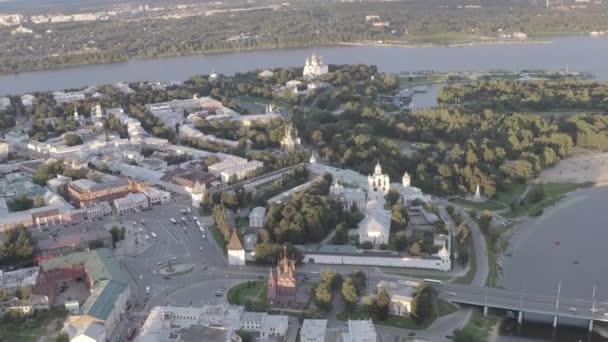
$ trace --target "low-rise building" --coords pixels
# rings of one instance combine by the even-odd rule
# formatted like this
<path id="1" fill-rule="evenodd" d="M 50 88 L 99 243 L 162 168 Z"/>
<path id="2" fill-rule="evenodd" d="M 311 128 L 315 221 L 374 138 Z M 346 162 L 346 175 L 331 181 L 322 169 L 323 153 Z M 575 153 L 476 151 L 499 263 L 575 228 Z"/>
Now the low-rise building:
<path id="1" fill-rule="evenodd" d="M 233 231 L 230 239 L 226 247 L 227 252 L 228 256 L 228 261 L 229 265 L 238 265 L 240 266 L 245 265 L 245 250 L 236 231 Z"/>
<path id="2" fill-rule="evenodd" d="M 375 200 L 368 202 L 365 213 L 365 217 L 358 225 L 359 242 L 363 243 L 368 241 L 375 245 L 387 244 L 389 239 L 391 220 L 391 212 L 385 209 Z"/>
<path id="3" fill-rule="evenodd" d="M 342 338 L 343 342 L 375 342 L 378 340 L 376 331 L 372 321 L 370 320 L 348 320 L 348 332 L 342 334 Z"/>
<path id="4" fill-rule="evenodd" d="M 51 179 L 47 181 L 47 187 L 52 190 L 54 191 L 58 191 L 58 189 L 63 188 L 65 188 L 68 184 L 72 182 L 72 178 L 61 175 L 57 175 L 56 177 Z"/>
<path id="5" fill-rule="evenodd" d="M 32 232 L 32 238 L 35 243 L 35 248 L 37 255 L 45 257 L 52 256 L 58 256 L 65 255 L 70 253 L 87 251 L 92 248 L 104 247 L 111 248 L 113 247 L 112 235 L 106 230 L 100 227 L 91 226 L 84 229 L 80 228 L 62 228 L 60 232 Z"/>
<path id="6" fill-rule="evenodd" d="M 149 206 L 148 197 L 142 193 L 129 193 L 125 197 L 119 198 L 114 200 L 114 205 L 116 209 L 117 213 L 121 213 L 140 210 Z"/>
<path id="7" fill-rule="evenodd" d="M 377 285 L 377 290 L 384 289 L 388 292 L 390 299 L 389 313 L 399 316 L 408 316 L 411 312 L 411 307 L 415 297 L 418 287 L 421 283 L 410 281 L 391 282 L 382 280 Z"/>
<path id="8" fill-rule="evenodd" d="M 256 207 L 250 212 L 249 217 L 249 226 L 253 228 L 259 228 L 263 227 L 265 219 L 266 212 L 266 208 L 264 207 Z"/>
<path id="9" fill-rule="evenodd" d="M 238 180 L 249 177 L 252 173 L 262 168 L 263 168 L 263 162 L 255 160 L 253 160 L 241 165 L 237 165 L 224 169 L 220 174 L 222 182 L 227 183 L 233 180 Z"/>
<path id="10" fill-rule="evenodd" d="M 92 219 L 109 215 L 113 214 L 112 213 L 112 209 L 109 203 L 104 201 L 100 201 L 102 202 L 91 202 L 89 203 L 85 206 L 87 218 Z"/>
<path id="11" fill-rule="evenodd" d="M 4 139 L 0 139 L 0 160 L 8 159 L 7 158 L 8 156 L 10 151 L 10 147 L 9 143 L 5 140 Z"/>
<path id="12" fill-rule="evenodd" d="M 64 256 L 41 260 L 40 264 L 42 275 L 40 287 L 48 290 L 50 296 L 54 296 L 57 284 L 81 278 L 85 280 L 91 294 L 84 303 L 78 315 L 69 316 L 64 325 L 63 332 L 67 333 L 71 339 L 76 339 L 80 336 L 84 336 L 83 340 L 103 341 L 114 333 L 121 318 L 121 314 L 125 311 L 130 294 L 129 277 L 112 254 L 111 250 L 106 248 L 100 248 L 87 252 L 68 254 Z M 88 332 L 92 325 L 96 327 L 94 332 Z"/>
<path id="13" fill-rule="evenodd" d="M 237 330 L 243 330 L 258 334 L 263 340 L 285 337 L 288 326 L 288 317 L 283 315 L 270 315 L 266 313 L 246 312 L 242 306 L 215 305 L 205 305 L 199 308 L 187 307 L 154 307 L 148 316 L 135 341 L 140 342 L 163 342 L 173 339 L 177 341 L 240 341 L 234 337 Z M 195 336 L 192 340 L 187 338 Z"/>
<path id="14" fill-rule="evenodd" d="M 171 199 L 171 195 L 169 192 L 150 187 L 141 191 L 148 198 L 150 206 L 165 204 L 169 203 Z"/>
<path id="15" fill-rule="evenodd" d="M 327 320 L 323 319 L 304 319 L 300 332 L 300 342 L 326 342 Z"/>

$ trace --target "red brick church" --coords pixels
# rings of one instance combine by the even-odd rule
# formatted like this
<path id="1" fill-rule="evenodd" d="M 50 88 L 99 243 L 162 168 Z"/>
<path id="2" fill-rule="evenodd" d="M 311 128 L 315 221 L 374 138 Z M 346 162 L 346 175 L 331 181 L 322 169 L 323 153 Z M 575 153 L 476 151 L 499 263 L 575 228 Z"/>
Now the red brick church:
<path id="1" fill-rule="evenodd" d="M 276 278 L 272 269 L 269 270 L 268 285 L 268 298 L 271 304 L 275 304 L 280 302 L 283 300 L 294 300 L 296 296 L 298 283 L 297 279 L 296 264 L 295 260 L 288 258 L 285 249 L 282 258 L 280 259 L 276 268 Z"/>

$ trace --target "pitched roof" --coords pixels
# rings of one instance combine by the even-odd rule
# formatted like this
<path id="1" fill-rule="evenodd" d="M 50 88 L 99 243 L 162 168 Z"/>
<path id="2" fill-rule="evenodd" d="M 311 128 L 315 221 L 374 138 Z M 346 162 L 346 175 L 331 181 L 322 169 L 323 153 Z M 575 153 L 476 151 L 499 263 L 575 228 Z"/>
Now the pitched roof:
<path id="1" fill-rule="evenodd" d="M 226 247 L 228 251 L 229 250 L 244 250 L 244 249 L 238 235 L 234 229 L 232 232 L 232 233 L 231 237 Z"/>

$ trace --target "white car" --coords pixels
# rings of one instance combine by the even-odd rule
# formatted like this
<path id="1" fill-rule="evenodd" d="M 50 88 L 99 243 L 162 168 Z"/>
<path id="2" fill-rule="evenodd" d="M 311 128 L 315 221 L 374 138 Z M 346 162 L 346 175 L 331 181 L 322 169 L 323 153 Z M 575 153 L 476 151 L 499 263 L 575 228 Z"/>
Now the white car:
<path id="1" fill-rule="evenodd" d="M 145 288 L 146 292 L 146 294 L 150 294 L 151 291 L 150 286 L 146 286 L 146 290 Z"/>
<path id="2" fill-rule="evenodd" d="M 576 312 L 578 310 L 574 307 L 571 307 L 567 309 L 572 312 Z"/>
<path id="3" fill-rule="evenodd" d="M 154 239 L 155 238 L 157 237 L 156 233 L 152 232 L 151 231 L 151 235 Z"/>

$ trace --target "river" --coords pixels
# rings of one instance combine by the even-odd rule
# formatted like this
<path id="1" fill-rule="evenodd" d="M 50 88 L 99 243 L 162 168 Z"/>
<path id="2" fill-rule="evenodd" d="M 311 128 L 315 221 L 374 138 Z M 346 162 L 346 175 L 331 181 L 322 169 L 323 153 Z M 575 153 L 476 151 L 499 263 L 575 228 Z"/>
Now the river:
<path id="1" fill-rule="evenodd" d="M 591 300 L 594 284 L 597 288 L 596 297 L 599 301 L 608 300 L 608 281 L 606 261 L 604 256 L 608 239 L 608 212 L 605 207 L 608 196 L 608 186 L 600 186 L 578 191 L 569 195 L 553 207 L 546 210 L 540 217 L 530 219 L 521 224 L 512 238 L 509 249 L 513 256 L 504 258 L 501 285 L 509 289 L 541 294 L 556 295 L 558 284 L 561 280 L 561 296 L 576 299 Z M 524 324 L 523 335 L 550 340 L 553 333 L 549 325 L 532 324 Z M 562 327 L 557 337 L 565 337 L 561 341 L 574 341 L 578 339 L 597 341 L 604 340 L 596 336 L 589 339 L 584 328 L 579 329 Z M 517 334 L 513 324 L 506 324 L 503 328 L 503 332 Z M 504 341 L 519 341 L 521 340 L 505 338 Z M 573 324 L 583 324 L 586 322 L 567 322 Z"/>
<path id="2" fill-rule="evenodd" d="M 360 63 L 377 65 L 381 71 L 392 72 L 427 70 L 442 71 L 461 71 L 535 69 L 559 70 L 568 68 L 572 70 L 591 72 L 600 80 L 608 80 L 608 37 L 577 36 L 552 38 L 550 43 L 544 44 L 529 43 L 513 44 L 478 45 L 452 47 L 393 47 L 371 46 L 335 46 L 315 49 L 329 64 L 349 64 Z M 84 66 L 52 70 L 0 75 L 0 94 L 20 94 L 41 90 L 55 90 L 80 87 L 90 85 L 112 84 L 121 81 L 160 81 L 164 82 L 184 80 L 195 74 L 208 74 L 214 69 L 219 73 L 228 75 L 259 68 L 271 68 L 303 65 L 305 57 L 311 54 L 311 49 L 280 49 L 278 50 L 263 50 L 199 56 L 184 56 L 132 61 L 126 63 Z"/>

